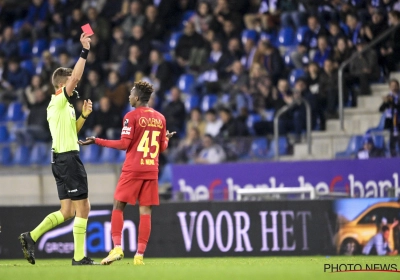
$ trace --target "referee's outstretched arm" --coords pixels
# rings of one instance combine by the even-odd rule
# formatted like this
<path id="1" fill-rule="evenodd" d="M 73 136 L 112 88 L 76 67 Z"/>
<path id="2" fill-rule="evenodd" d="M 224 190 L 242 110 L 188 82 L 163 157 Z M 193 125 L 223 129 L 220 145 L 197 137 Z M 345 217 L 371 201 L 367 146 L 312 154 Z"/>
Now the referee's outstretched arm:
<path id="1" fill-rule="evenodd" d="M 91 39 L 84 33 L 82 33 L 80 39 L 81 42 L 83 47 L 82 52 L 82 53 L 75 66 L 69 79 L 67 80 L 66 85 L 66 91 L 69 96 L 73 96 L 73 91 L 82 77 L 86 61 L 87 53 L 89 52 Z"/>

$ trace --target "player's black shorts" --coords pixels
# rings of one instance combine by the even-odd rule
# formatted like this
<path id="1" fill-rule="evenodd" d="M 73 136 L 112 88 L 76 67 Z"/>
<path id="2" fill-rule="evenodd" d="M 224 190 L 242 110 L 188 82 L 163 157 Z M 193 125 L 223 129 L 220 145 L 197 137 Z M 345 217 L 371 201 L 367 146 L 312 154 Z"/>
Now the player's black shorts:
<path id="1" fill-rule="evenodd" d="M 56 181 L 58 191 L 58 195 L 60 200 L 67 199 L 76 200 L 80 200 L 88 198 L 88 191 L 87 174 L 82 162 L 81 162 L 78 151 L 69 151 L 69 152 L 54 154 L 54 163 L 52 163 L 52 171 Z"/>

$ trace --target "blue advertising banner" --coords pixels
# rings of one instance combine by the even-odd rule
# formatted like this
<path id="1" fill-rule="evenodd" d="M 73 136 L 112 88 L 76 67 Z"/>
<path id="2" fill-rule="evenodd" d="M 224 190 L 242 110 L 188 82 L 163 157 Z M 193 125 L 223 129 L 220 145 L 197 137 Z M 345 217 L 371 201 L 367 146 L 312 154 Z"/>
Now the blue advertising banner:
<path id="1" fill-rule="evenodd" d="M 312 186 L 320 194 L 325 194 L 331 192 L 345 192 L 354 197 L 387 197 L 389 188 L 393 188 L 395 197 L 400 197 L 399 177 L 400 159 L 394 158 L 390 159 L 350 160 L 320 161 L 282 162 L 244 163 L 232 163 L 212 165 L 173 165 L 173 191 L 183 193 L 185 201 L 220 200 L 234 200 L 237 188 L 275 188 Z"/>

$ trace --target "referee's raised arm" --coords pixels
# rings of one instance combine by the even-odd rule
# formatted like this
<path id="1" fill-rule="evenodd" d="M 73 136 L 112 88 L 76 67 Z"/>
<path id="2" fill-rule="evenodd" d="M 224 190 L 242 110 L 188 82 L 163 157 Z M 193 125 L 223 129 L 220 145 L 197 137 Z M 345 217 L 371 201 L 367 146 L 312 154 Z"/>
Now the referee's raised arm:
<path id="1" fill-rule="evenodd" d="M 84 33 L 82 33 L 80 38 L 83 48 L 79 58 L 74 68 L 70 77 L 67 81 L 65 86 L 66 88 L 66 92 L 68 96 L 72 96 L 75 88 L 82 77 L 87 57 L 89 52 L 91 39 Z"/>

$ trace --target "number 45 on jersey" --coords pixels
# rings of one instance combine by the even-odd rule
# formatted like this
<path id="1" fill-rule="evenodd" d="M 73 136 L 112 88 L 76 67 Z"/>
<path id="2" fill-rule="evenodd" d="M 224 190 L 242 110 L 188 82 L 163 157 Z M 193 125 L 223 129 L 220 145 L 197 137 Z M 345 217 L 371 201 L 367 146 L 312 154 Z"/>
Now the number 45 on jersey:
<path id="1" fill-rule="evenodd" d="M 141 165 L 153 165 L 155 164 L 154 160 L 157 156 L 159 152 L 159 143 L 158 138 L 161 132 L 159 131 L 153 131 L 145 130 L 141 139 L 138 145 L 137 150 L 139 152 L 143 152 L 143 157 L 141 160 Z M 152 147 L 156 147 L 154 152 L 150 152 L 150 149 L 153 150 Z M 150 159 L 147 157 L 150 156 Z"/>

